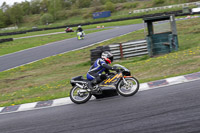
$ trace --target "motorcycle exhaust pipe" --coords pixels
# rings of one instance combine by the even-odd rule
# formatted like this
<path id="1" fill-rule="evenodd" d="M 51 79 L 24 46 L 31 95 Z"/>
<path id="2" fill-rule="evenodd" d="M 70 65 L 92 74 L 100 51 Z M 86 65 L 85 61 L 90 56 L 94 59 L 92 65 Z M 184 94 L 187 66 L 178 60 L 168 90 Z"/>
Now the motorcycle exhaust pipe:
<path id="1" fill-rule="evenodd" d="M 77 86 L 83 89 L 84 87 L 81 85 L 77 83 L 76 82 L 76 86 Z"/>

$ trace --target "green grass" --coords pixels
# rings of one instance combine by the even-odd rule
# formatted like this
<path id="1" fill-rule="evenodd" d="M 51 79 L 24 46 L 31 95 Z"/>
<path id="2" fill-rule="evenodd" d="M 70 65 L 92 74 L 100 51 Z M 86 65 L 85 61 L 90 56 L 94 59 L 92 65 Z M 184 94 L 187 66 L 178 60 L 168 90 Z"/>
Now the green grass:
<path id="1" fill-rule="evenodd" d="M 90 67 L 90 50 L 98 46 L 105 45 L 139 39 L 144 39 L 143 29 L 123 36 L 118 37 L 91 47 L 76 51 L 69 52 L 64 54 L 60 54 L 56 56 L 49 57 L 33 63 L 22 66 L 6 71 L 0 73 L 0 106 L 6 106 L 31 102 L 54 99 L 69 96 L 69 90 L 72 88 L 69 82 L 72 77 L 80 75 L 85 75 Z M 169 77 L 191 73 L 200 71 L 200 45 L 199 38 L 200 34 L 199 30 L 200 26 L 200 18 L 184 21 L 180 21 L 177 25 L 178 31 L 179 45 L 180 49 L 179 51 L 164 55 L 153 58 L 146 56 L 125 59 L 118 61 L 114 62 L 114 63 L 123 65 L 129 69 L 130 69 L 132 74 L 142 83 L 161 79 Z"/>

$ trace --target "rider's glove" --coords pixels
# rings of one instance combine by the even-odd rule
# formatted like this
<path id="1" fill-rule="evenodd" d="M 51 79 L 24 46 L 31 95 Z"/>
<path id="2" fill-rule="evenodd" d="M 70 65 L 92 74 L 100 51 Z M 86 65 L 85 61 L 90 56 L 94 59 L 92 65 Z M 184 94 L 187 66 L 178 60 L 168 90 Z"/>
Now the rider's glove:
<path id="1" fill-rule="evenodd" d="M 112 69 L 113 70 L 117 72 L 119 72 L 119 68 L 118 70 L 117 67 L 113 66 Z"/>
<path id="2" fill-rule="evenodd" d="M 119 69 L 115 69 L 116 72 L 119 72 L 121 70 Z"/>

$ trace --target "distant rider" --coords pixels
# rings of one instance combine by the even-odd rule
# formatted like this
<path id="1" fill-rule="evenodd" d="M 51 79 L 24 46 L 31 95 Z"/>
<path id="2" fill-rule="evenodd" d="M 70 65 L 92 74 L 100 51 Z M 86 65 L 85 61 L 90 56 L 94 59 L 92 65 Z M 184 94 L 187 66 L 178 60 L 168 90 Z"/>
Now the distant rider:
<path id="1" fill-rule="evenodd" d="M 75 31 L 78 32 L 83 32 L 83 30 L 81 26 L 82 25 L 79 25 L 77 30 Z"/>
<path id="2" fill-rule="evenodd" d="M 67 27 L 65 31 L 68 32 L 73 32 L 72 28 L 68 27 Z"/>
<path id="3" fill-rule="evenodd" d="M 79 25 L 77 30 L 76 31 L 78 34 L 77 33 L 78 37 L 78 39 L 81 39 L 82 36 L 83 38 L 85 34 L 81 26 L 82 25 Z M 79 35 L 78 36 L 79 33 L 81 34 Z"/>
<path id="4" fill-rule="evenodd" d="M 97 84 L 106 79 L 106 75 L 105 74 L 101 74 L 104 72 L 109 74 L 109 70 L 116 70 L 116 68 L 112 67 L 109 65 L 107 64 L 111 64 L 111 63 L 113 60 L 113 56 L 110 52 L 106 51 L 102 53 L 101 58 L 98 58 L 94 63 L 89 70 L 87 74 L 87 79 L 90 81 L 88 85 L 89 89 L 93 90 L 93 86 Z"/>

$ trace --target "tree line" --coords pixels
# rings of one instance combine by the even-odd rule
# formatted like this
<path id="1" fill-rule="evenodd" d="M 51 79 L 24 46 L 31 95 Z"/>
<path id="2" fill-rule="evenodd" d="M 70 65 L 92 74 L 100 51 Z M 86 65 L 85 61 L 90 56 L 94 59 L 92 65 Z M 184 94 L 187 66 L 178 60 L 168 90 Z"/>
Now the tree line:
<path id="1" fill-rule="evenodd" d="M 45 22 L 47 17 L 48 18 L 50 22 L 52 20 L 58 20 L 57 15 L 59 11 L 68 10 L 78 9 L 83 8 L 87 8 L 97 6 L 105 5 L 107 2 L 112 3 L 121 3 L 129 1 L 132 1 L 130 0 L 31 0 L 30 2 L 28 1 L 23 2 L 19 3 L 15 3 L 11 6 L 9 6 L 5 1 L 0 7 L 0 28 L 6 27 L 13 24 L 16 25 L 20 24 L 23 20 L 23 17 L 27 15 L 42 14 L 40 15 L 45 14 L 43 18 Z"/>
<path id="2" fill-rule="evenodd" d="M 128 9 L 132 9 L 137 7 L 140 2 L 140 8 L 142 7 L 146 8 L 145 2 L 143 1 L 150 1 L 151 4 L 152 2 L 152 6 L 159 6 L 163 4 L 180 3 L 189 2 L 200 1 L 198 0 L 32 0 L 29 2 L 30 1 L 26 1 L 19 3 L 15 3 L 11 6 L 9 5 L 5 2 L 1 5 L 0 6 L 0 28 L 9 27 L 7 26 L 14 25 L 19 26 L 23 21 L 25 16 L 30 16 L 35 14 L 39 14 L 39 20 L 41 24 L 46 24 L 51 23 L 57 20 L 64 20 L 70 17 L 75 16 L 82 16 L 83 18 L 87 18 L 92 17 L 92 13 L 94 12 L 105 11 L 110 11 L 114 13 L 115 9 L 120 10 L 121 8 L 116 8 L 117 3 L 124 3 L 123 8 Z M 86 9 L 86 8 L 90 8 L 91 9 Z"/>

